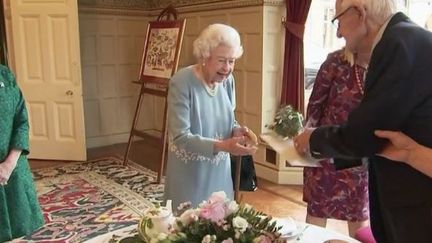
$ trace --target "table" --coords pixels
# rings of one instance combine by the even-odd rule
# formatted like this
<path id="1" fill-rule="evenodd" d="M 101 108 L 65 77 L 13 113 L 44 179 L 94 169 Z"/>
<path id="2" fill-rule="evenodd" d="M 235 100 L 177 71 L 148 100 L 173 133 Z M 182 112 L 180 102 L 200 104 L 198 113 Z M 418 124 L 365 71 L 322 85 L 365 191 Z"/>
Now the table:
<path id="1" fill-rule="evenodd" d="M 349 243 L 360 243 L 360 242 L 346 235 L 339 233 L 335 231 L 324 228 L 306 223 L 296 222 L 300 230 L 299 234 L 293 237 L 289 238 L 287 242 L 292 243 L 322 243 L 327 242 L 332 243 L 331 239 L 335 243 L 340 243 L 344 242 Z"/>
<path id="2" fill-rule="evenodd" d="M 329 240 L 335 240 L 334 243 L 362 243 L 346 235 L 327 229 L 317 226 L 301 222 L 294 221 L 298 230 L 298 234 L 294 235 L 293 237 L 287 238 L 287 243 L 322 243 L 333 242 Z M 132 239 L 137 233 L 136 229 L 137 225 L 132 225 L 127 227 L 101 235 L 85 242 L 86 243 L 117 243 L 126 238 Z M 136 242 L 140 242 L 137 237 Z"/>

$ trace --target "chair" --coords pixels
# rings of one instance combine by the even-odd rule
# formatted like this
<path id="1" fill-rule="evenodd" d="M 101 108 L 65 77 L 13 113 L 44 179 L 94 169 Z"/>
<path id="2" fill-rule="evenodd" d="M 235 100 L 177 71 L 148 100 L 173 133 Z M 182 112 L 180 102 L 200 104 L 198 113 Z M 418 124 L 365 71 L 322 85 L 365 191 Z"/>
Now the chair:
<path id="1" fill-rule="evenodd" d="M 359 241 L 363 243 L 376 243 L 376 240 L 375 240 L 371 230 L 370 226 L 366 226 L 361 228 L 356 231 L 355 236 L 354 238 Z"/>

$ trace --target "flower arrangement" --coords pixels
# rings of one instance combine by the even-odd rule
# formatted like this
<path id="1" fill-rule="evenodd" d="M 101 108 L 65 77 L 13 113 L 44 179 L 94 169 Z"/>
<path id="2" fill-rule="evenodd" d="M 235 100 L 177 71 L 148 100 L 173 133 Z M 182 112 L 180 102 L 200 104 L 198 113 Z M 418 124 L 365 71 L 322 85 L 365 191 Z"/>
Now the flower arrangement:
<path id="1" fill-rule="evenodd" d="M 266 126 L 270 129 L 274 131 L 281 136 L 285 138 L 291 138 L 297 135 L 303 127 L 303 118 L 302 114 L 294 109 L 291 105 L 287 105 L 287 106 L 280 108 L 277 112 L 274 119 L 273 123 Z"/>
<path id="2" fill-rule="evenodd" d="M 191 208 L 189 203 L 184 203 L 179 206 L 179 216 L 165 222 L 172 222 L 171 225 L 162 229 L 153 222 L 151 217 L 144 216 L 139 226 L 138 230 L 144 237 L 147 242 L 154 243 L 186 242 L 191 243 L 214 243 L 219 242 L 224 243 L 247 242 L 259 243 L 284 242 L 279 231 L 281 227 L 276 225 L 276 222 L 271 218 L 247 205 L 239 205 L 234 201 L 229 200 L 224 192 L 214 192 L 208 200 L 203 202 L 196 208 Z M 154 231 L 155 227 L 159 227 L 159 230 Z M 148 234 L 149 230 L 153 232 Z"/>

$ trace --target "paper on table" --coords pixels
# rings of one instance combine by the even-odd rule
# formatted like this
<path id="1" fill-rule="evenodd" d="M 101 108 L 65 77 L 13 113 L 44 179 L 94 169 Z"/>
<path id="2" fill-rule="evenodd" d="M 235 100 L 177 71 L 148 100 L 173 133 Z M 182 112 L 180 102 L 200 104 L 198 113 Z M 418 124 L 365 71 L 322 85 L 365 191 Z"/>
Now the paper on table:
<path id="1" fill-rule="evenodd" d="M 272 224 L 274 220 L 276 222 L 276 226 L 281 228 L 279 231 L 280 234 L 281 232 L 282 237 L 291 237 L 299 233 L 299 228 L 294 220 L 290 217 L 285 217 L 283 218 L 274 218 L 271 222 Z"/>
<path id="2" fill-rule="evenodd" d="M 311 157 L 304 157 L 297 153 L 296 149 L 294 148 L 293 141 L 290 139 L 285 140 L 280 137 L 274 133 L 265 133 L 260 135 L 260 138 L 265 142 L 279 154 L 281 158 L 292 166 L 297 167 L 321 167 L 320 163 L 315 159 Z"/>

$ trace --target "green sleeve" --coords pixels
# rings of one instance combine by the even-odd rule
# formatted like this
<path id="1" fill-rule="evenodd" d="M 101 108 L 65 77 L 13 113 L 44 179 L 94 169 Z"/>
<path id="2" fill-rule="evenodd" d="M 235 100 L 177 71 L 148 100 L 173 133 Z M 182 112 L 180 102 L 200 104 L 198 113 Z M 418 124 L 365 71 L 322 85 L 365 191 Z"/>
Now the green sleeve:
<path id="1" fill-rule="evenodd" d="M 29 152 L 29 128 L 27 111 L 24 98 L 20 89 L 15 85 L 16 99 L 16 107 L 14 116 L 13 127 L 10 144 L 10 149 L 18 149 L 22 150 L 22 155 L 27 155 Z"/>

